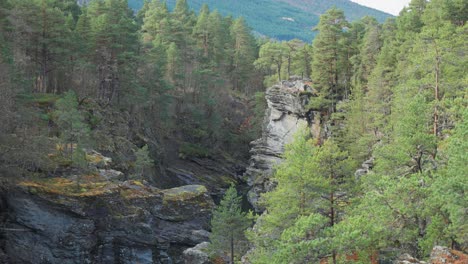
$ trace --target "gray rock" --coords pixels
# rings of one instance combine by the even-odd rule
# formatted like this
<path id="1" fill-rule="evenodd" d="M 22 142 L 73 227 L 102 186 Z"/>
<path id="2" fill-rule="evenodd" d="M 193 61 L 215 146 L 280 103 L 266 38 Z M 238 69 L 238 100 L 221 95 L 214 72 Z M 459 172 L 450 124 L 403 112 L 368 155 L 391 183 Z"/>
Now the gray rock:
<path id="1" fill-rule="evenodd" d="M 130 181 L 119 184 L 109 183 L 102 192 L 77 194 L 48 189 L 38 184 L 20 185 L 12 187 L 6 195 L 9 211 L 5 237 L 5 254 L 0 253 L 0 259 L 4 259 L 6 254 L 12 263 L 32 264 L 41 263 L 77 264 L 96 263 L 140 263 L 144 264 L 161 263 L 183 263 L 182 252 L 187 248 L 208 240 L 209 220 L 214 204 L 205 187 L 199 185 L 187 186 L 166 190 L 161 190 Z"/>
<path id="2" fill-rule="evenodd" d="M 124 173 L 121 172 L 116 170 L 108 169 L 99 169 L 98 171 L 100 176 L 104 177 L 107 180 L 111 181 L 120 180 L 124 180 Z"/>
<path id="3" fill-rule="evenodd" d="M 402 254 L 397 260 L 392 263 L 397 264 L 412 264 L 410 263 L 417 264 L 424 264 L 427 262 L 421 261 L 417 260 L 419 259 L 414 258 L 410 255 L 406 253 L 404 254 Z"/>
<path id="4" fill-rule="evenodd" d="M 184 263 L 187 264 L 212 264 L 210 263 L 208 254 L 206 252 L 210 244 L 208 242 L 204 242 L 194 246 L 196 247 L 186 249 L 183 253 L 184 259 Z"/>
<path id="5" fill-rule="evenodd" d="M 452 250 L 446 247 L 440 246 L 435 246 L 432 251 L 430 257 L 429 263 L 434 264 L 449 264 L 453 263 L 454 264 L 468 263 L 468 254 L 466 254 L 460 251 L 454 250 Z"/>
<path id="6" fill-rule="evenodd" d="M 363 176 L 369 173 L 372 168 L 373 168 L 374 163 L 374 159 L 372 156 L 371 158 L 367 160 L 362 164 L 360 169 L 356 170 L 355 174 L 355 178 L 358 180 Z"/>
<path id="7" fill-rule="evenodd" d="M 248 199 L 258 213 L 264 210 L 259 206 L 258 201 L 261 194 L 274 188 L 274 184 L 269 179 L 273 172 L 273 168 L 282 161 L 281 157 L 284 151 L 286 145 L 292 141 L 294 135 L 301 126 L 307 126 L 307 111 L 305 106 L 308 102 L 308 97 L 300 94 L 308 87 L 303 81 L 296 77 L 287 81 L 283 81 L 281 85 L 276 85 L 266 90 L 266 98 L 268 106 L 265 115 L 262 133 L 262 137 L 252 142 L 250 164 L 245 173 L 244 176 L 250 188 L 248 195 Z"/>

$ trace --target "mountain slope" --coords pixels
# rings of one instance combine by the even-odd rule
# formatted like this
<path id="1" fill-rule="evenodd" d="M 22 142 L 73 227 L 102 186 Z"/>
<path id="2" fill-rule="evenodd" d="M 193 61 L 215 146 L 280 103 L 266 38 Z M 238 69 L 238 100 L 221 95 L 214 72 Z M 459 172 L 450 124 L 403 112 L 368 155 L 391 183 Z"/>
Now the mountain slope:
<path id="1" fill-rule="evenodd" d="M 375 17 L 379 22 L 383 22 L 387 18 L 392 16 L 380 11 L 362 6 L 348 0 L 241 0 L 188 0 L 189 4 L 194 10 L 198 11 L 204 3 L 208 4 L 211 10 L 217 10 L 224 15 L 243 16 L 254 31 L 262 35 L 282 40 L 289 40 L 295 38 L 301 39 L 305 41 L 311 41 L 315 34 L 311 29 L 316 26 L 319 20 L 319 16 L 332 6 L 342 9 L 349 20 L 355 20 L 367 15 Z M 140 9 L 144 0 L 129 0 L 129 5 L 134 9 Z M 168 6 L 172 9 L 175 5 L 176 0 L 167 0 Z"/>

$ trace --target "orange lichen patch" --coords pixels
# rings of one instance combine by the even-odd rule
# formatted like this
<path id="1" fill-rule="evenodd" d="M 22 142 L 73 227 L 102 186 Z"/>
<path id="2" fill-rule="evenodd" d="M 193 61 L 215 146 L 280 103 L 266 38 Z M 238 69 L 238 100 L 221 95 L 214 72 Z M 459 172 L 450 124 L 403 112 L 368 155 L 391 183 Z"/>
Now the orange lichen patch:
<path id="1" fill-rule="evenodd" d="M 191 200 L 204 194 L 207 193 L 207 188 L 201 185 L 188 185 L 190 186 L 185 186 L 169 189 L 163 191 L 164 195 L 164 201 L 168 202 L 169 201 L 182 201 Z"/>
<path id="2" fill-rule="evenodd" d="M 109 182 L 88 182 L 85 180 L 87 176 L 87 178 L 96 179 L 97 176 L 90 175 L 86 175 L 80 178 L 79 182 L 70 179 L 64 178 L 52 178 L 44 180 L 33 180 L 20 182 L 18 186 L 26 187 L 30 188 L 31 191 L 44 193 L 51 194 L 61 195 L 73 197 L 85 197 L 102 195 L 102 194 L 110 192 L 116 185 Z"/>
<path id="3" fill-rule="evenodd" d="M 102 162 L 104 157 L 101 155 L 94 155 L 86 154 L 86 158 L 85 156 L 86 161 L 94 163 L 97 163 L 95 164 Z"/>
<path id="4" fill-rule="evenodd" d="M 120 193 L 123 198 L 130 199 L 155 196 L 156 192 L 154 190 L 140 182 L 141 181 L 129 181 L 124 185 L 119 186 L 120 188 Z"/>

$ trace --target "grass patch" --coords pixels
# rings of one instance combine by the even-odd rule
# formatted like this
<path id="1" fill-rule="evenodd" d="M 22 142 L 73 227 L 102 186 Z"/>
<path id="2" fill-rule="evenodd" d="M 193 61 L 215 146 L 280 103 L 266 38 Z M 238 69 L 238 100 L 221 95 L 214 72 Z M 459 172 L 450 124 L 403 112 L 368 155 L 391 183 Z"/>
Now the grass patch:
<path id="1" fill-rule="evenodd" d="M 24 103 L 25 104 L 29 104 L 41 106 L 48 106 L 54 104 L 60 97 L 59 95 L 47 93 L 21 93 L 23 94 L 18 94 L 17 97 L 18 102 Z"/>

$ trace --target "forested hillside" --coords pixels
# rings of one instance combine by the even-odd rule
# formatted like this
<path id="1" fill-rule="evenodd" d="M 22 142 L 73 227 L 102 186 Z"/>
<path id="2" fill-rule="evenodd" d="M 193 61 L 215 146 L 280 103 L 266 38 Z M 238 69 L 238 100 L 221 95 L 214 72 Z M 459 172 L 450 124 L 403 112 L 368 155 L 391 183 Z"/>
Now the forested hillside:
<path id="1" fill-rule="evenodd" d="M 320 122 L 326 130 L 318 137 L 305 128 L 296 137 L 295 141 L 286 148 L 284 159 L 271 180 L 277 184 L 275 190 L 263 194 L 261 202 L 265 210 L 248 236 L 253 248 L 245 257 L 252 263 L 315 263 L 319 260 L 337 263 L 359 259 L 360 263 L 393 260 L 404 252 L 426 260 L 435 244 L 464 251 L 468 250 L 467 207 L 468 170 L 467 105 L 467 1 L 434 0 L 430 1 L 413 0 L 400 16 L 380 24 L 374 19 L 367 18 L 353 23 L 347 22 L 342 11 L 333 8 L 321 16 L 317 35 L 311 47 L 311 75 L 314 91 L 308 106 L 311 111 L 320 113 Z M 281 54 L 281 49 L 271 49 L 279 43 L 267 43 L 261 47 L 256 65 L 273 57 L 263 51 Z M 275 67 L 273 62 L 272 67 L 277 73 L 290 71 L 288 67 Z"/>
<path id="2" fill-rule="evenodd" d="M 82 144 L 90 148 L 99 148 L 108 128 L 102 127 L 107 122 L 116 122 L 111 116 L 122 110 L 125 114 L 130 131 L 122 131 L 123 127 L 119 127 L 115 133 L 142 146 L 157 141 L 151 147 L 153 158 L 162 162 L 160 145 L 165 137 L 177 142 L 179 155 L 186 156 L 205 157 L 219 155 L 215 151 L 228 148 L 238 149 L 241 156 L 247 153 L 248 142 L 254 138 L 252 111 L 248 110 L 252 101 L 247 98 L 262 88 L 261 78 L 254 70 L 253 62 L 256 58 L 257 48 L 254 38 L 244 19 L 225 17 L 204 7 L 198 16 L 190 10 L 185 1 L 179 1 L 171 13 L 164 3 L 157 1 L 147 4 L 136 16 L 124 0 L 92 1 L 85 7 L 79 7 L 74 0 L 65 1 L 12 0 L 2 3 L 2 78 L 4 123 L 2 136 L 13 134 L 21 139 L 25 147 L 34 144 L 43 145 L 33 149 L 40 153 L 25 157 L 26 149 L 5 147 L 2 159 L 8 164 L 15 164 L 27 170 L 45 170 L 39 163 L 48 152 L 48 139 L 63 144 Z M 63 110 L 57 109 L 59 100 L 64 94 L 67 101 Z M 60 114 L 69 111 L 76 111 L 75 115 Z"/>
<path id="3" fill-rule="evenodd" d="M 347 18 L 346 11 L 333 6 L 319 16 L 313 42 L 306 42 L 312 35 L 271 25 L 272 36 L 291 41 L 256 37 L 251 28 L 257 26 L 250 16 L 269 19 L 297 14 L 315 18 L 305 1 L 234 1 L 228 7 L 245 7 L 246 18 L 230 16 L 224 1 L 213 1 L 208 5 L 189 7 L 190 1 L 146 1 L 136 13 L 126 0 L 92 0 L 81 6 L 74 0 L 9 0 L 0 2 L 0 220 L 0 263 L 9 263 L 159 263 L 253 263 L 391 263 L 405 253 L 427 261 L 434 246 L 449 247 L 458 264 L 467 260 L 468 117 L 467 2 L 463 0 L 412 0 L 399 16 L 382 22 L 374 17 Z M 258 13 L 260 3 L 275 10 Z"/>
<path id="4" fill-rule="evenodd" d="M 188 5 L 198 12 L 205 3 L 213 10 L 217 10 L 224 15 L 230 15 L 237 17 L 241 16 L 245 18 L 250 27 L 259 34 L 264 36 L 281 40 L 290 40 L 296 38 L 305 41 L 311 41 L 317 32 L 310 30 L 315 27 L 319 20 L 319 16 L 324 13 L 328 9 L 334 6 L 344 10 L 346 17 L 352 21 L 357 20 L 365 16 L 374 16 L 379 22 L 383 22 L 391 16 L 383 12 L 362 6 L 348 0 L 275 0 L 259 0 L 261 1 L 241 0 L 232 1 L 224 0 L 187 0 Z M 133 9 L 138 10 L 143 6 L 144 0 L 130 0 L 129 4 Z M 175 7 L 176 0 L 168 0 L 167 5 L 171 10 Z"/>

